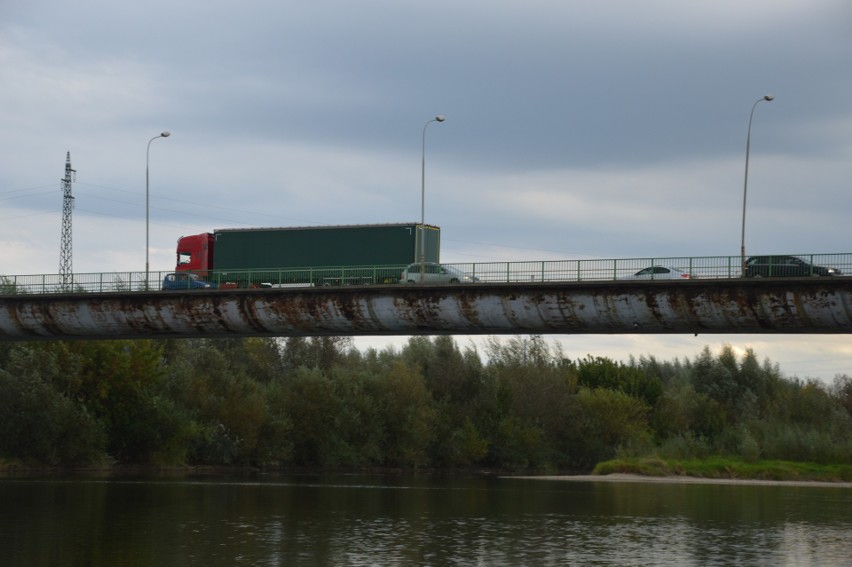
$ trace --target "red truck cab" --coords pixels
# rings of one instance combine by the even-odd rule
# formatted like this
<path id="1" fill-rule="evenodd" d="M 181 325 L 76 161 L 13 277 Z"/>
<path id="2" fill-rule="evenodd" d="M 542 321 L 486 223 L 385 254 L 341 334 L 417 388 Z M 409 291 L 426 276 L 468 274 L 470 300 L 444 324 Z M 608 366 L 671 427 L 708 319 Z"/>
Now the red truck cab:
<path id="1" fill-rule="evenodd" d="M 214 246 L 214 235 L 210 233 L 203 233 L 197 235 L 185 236 L 178 239 L 177 246 L 177 260 L 176 271 L 190 271 L 197 274 L 202 277 L 207 277 L 209 270 L 213 268 Z"/>

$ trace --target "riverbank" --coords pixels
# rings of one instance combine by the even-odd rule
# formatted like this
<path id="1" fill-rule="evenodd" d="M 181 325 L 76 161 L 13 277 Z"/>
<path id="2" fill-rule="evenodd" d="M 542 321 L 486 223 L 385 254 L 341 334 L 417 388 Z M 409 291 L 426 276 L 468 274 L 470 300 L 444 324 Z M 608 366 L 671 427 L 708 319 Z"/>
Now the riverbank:
<path id="1" fill-rule="evenodd" d="M 778 460 L 764 460 L 748 461 L 735 457 L 717 455 L 704 458 L 682 459 L 664 459 L 654 456 L 615 459 L 598 463 L 590 474 L 603 475 L 618 473 L 635 474 L 654 477 L 677 476 L 719 479 L 748 479 L 772 481 L 811 481 L 834 482 L 852 482 L 852 465 Z"/>
<path id="2" fill-rule="evenodd" d="M 551 480 L 576 482 L 641 483 L 694 484 L 749 485 L 807 487 L 824 487 L 852 489 L 852 482 L 842 481 L 790 480 L 772 480 L 737 478 L 713 478 L 671 475 L 672 476 L 649 476 L 627 473 L 614 473 L 605 475 L 551 475 L 529 476 L 514 476 L 510 478 L 541 480 Z"/>
<path id="3" fill-rule="evenodd" d="M 649 457 L 616 459 L 599 463 L 589 475 L 542 475 L 524 477 L 554 480 L 609 482 L 638 482 L 769 485 L 776 486 L 815 486 L 852 487 L 852 465 L 819 464 L 815 463 L 771 460 L 748 462 L 736 458 L 717 456 L 703 459 L 680 460 Z"/>
<path id="4" fill-rule="evenodd" d="M 449 477 L 484 476 L 508 478 L 586 482 L 617 482 L 687 484 L 717 484 L 783 486 L 818 486 L 852 488 L 852 465 L 825 465 L 805 462 L 775 461 L 744 462 L 737 459 L 719 457 L 691 460 L 666 460 L 655 457 L 620 459 L 601 462 L 588 474 L 555 473 L 545 474 L 526 473 L 518 474 L 498 469 L 414 469 L 395 467 L 322 468 L 310 467 L 278 467 L 186 465 L 180 466 L 122 465 L 103 463 L 99 466 L 79 467 L 71 468 L 27 465 L 16 461 L 0 460 L 0 477 L 44 475 L 78 475 L 115 476 L 162 475 L 169 476 L 274 474 L 317 475 L 339 474 L 346 475 L 403 475 L 413 473 L 420 475 Z"/>

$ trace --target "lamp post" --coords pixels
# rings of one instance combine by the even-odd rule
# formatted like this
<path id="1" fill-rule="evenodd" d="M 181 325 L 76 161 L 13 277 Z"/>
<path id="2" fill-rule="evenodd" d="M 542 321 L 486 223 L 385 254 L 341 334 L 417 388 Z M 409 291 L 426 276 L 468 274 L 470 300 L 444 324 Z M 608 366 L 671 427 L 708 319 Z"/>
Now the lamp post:
<path id="1" fill-rule="evenodd" d="M 148 290 L 149 284 L 149 200 L 149 165 L 150 145 L 155 139 L 168 137 L 172 134 L 168 131 L 164 131 L 160 134 L 150 139 L 147 145 L 146 156 L 146 247 L 145 282 L 145 290 Z"/>
<path id="2" fill-rule="evenodd" d="M 755 109 L 758 104 L 763 101 L 772 101 L 775 97 L 772 95 L 766 95 L 754 102 L 751 110 L 748 127 L 745 166 L 743 201 L 741 239 L 741 277 L 745 277 L 746 271 L 745 234 L 746 210 L 749 158 L 750 146 L 750 137 L 752 121 Z"/>
<path id="3" fill-rule="evenodd" d="M 421 224 L 420 269 L 420 283 L 424 283 L 425 271 L 425 206 L 425 150 L 426 130 L 430 123 L 435 122 L 441 122 L 445 121 L 445 116 L 441 115 L 437 115 L 432 119 L 428 120 L 424 125 L 422 133 L 422 151 L 421 174 Z"/>

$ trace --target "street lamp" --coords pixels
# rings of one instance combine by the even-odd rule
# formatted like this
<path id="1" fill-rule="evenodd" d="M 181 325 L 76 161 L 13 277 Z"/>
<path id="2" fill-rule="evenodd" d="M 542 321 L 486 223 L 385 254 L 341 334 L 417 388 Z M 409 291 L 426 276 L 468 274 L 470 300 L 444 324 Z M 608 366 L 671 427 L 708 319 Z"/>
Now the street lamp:
<path id="1" fill-rule="evenodd" d="M 149 284 L 149 200 L 149 165 L 150 145 L 155 139 L 168 137 L 172 134 L 168 131 L 164 131 L 160 134 L 150 139 L 147 145 L 146 156 L 146 256 L 145 279 L 145 290 L 148 290 Z"/>
<path id="2" fill-rule="evenodd" d="M 751 110 L 748 128 L 746 151 L 745 167 L 742 216 L 741 243 L 741 277 L 745 277 L 746 271 L 745 234 L 746 209 L 747 197 L 748 172 L 750 145 L 750 138 L 752 121 L 755 109 L 758 104 L 763 101 L 772 101 L 775 97 L 772 95 L 766 95 L 754 102 Z"/>
<path id="3" fill-rule="evenodd" d="M 420 283 L 423 283 L 425 274 L 425 220 L 425 148 L 426 130 L 429 124 L 433 122 L 441 122 L 445 121 L 445 116 L 441 115 L 437 115 L 432 119 L 428 120 L 424 125 L 422 133 L 422 152 L 421 175 L 421 236 L 420 259 Z"/>

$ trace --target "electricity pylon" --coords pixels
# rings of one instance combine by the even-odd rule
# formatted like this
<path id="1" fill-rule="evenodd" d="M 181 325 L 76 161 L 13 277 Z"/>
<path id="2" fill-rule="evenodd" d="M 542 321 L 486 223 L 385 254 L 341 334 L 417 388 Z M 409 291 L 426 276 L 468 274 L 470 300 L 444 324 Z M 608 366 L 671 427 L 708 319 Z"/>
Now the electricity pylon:
<path id="1" fill-rule="evenodd" d="M 64 197 L 63 198 L 63 213 L 62 224 L 59 271 L 60 277 L 60 285 L 64 290 L 69 291 L 72 287 L 73 282 L 72 259 L 72 213 L 74 198 L 72 195 L 72 177 L 75 178 L 76 171 L 71 168 L 70 153 L 68 151 L 66 160 L 65 173 L 65 177 L 61 180 Z"/>

